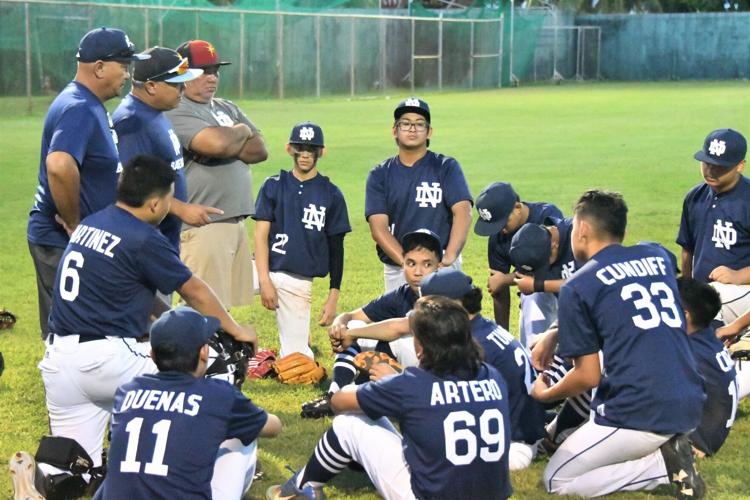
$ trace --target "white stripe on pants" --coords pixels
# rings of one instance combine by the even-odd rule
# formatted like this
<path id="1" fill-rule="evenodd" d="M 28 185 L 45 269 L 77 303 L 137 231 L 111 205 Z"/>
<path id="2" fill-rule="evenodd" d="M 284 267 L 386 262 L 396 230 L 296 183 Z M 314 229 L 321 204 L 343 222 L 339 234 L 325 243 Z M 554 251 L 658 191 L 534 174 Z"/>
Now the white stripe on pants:
<path id="1" fill-rule="evenodd" d="M 595 497 L 619 491 L 652 490 L 661 484 L 669 483 L 663 458 L 659 448 L 672 436 L 628 429 L 602 426 L 590 420 L 564 441 L 550 459 L 543 476 L 544 486 L 548 492 L 563 495 L 577 495 L 587 497 Z"/>
<path id="2" fill-rule="evenodd" d="M 314 355 L 309 345 L 310 339 L 310 324 L 312 293 L 312 278 L 305 277 L 285 272 L 270 272 L 270 278 L 277 292 L 278 304 L 276 315 L 280 339 L 280 358 L 294 352 L 299 352 L 312 358 Z"/>

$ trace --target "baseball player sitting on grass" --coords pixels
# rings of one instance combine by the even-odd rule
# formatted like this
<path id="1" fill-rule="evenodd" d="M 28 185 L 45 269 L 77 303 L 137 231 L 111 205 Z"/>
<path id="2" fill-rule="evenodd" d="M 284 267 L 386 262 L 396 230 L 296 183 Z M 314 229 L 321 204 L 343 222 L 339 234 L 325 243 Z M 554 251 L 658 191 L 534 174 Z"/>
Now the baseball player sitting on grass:
<path id="1" fill-rule="evenodd" d="M 687 330 L 692 350 L 698 364 L 698 370 L 704 379 L 707 398 L 704 404 L 700 423 L 698 427 L 690 436 L 690 440 L 700 456 L 716 454 L 726 439 L 734 422 L 739 397 L 734 363 L 725 347 L 717 337 L 711 323 L 721 307 L 721 300 L 717 292 L 707 284 L 690 278 L 683 277 L 677 280 L 681 302 L 685 314 Z"/>
<path id="2" fill-rule="evenodd" d="M 73 481 L 77 489 L 84 490 L 79 469 L 71 476 L 69 456 L 63 451 L 78 446 L 91 464 L 85 472 L 101 477 L 103 439 L 113 408 L 116 389 L 140 374 L 154 373 L 157 369 L 149 355 L 149 345 L 144 336 L 149 315 L 155 308 L 155 289 L 167 294 L 177 291 L 188 304 L 203 314 L 219 318 L 222 328 L 237 340 L 256 342 L 256 335 L 252 327 L 238 325 L 226 311 L 211 289 L 181 262 L 176 249 L 156 227 L 170 210 L 175 174 L 168 162 L 152 156 L 137 156 L 126 165 L 119 180 L 116 203 L 83 219 L 71 236 L 56 277 L 48 341 L 45 354 L 39 365 L 44 384 L 52 438 L 44 441 L 39 452 L 54 459 L 39 466 L 47 476 L 46 488 L 66 490 Z"/>
<path id="3" fill-rule="evenodd" d="M 349 328 L 351 321 L 355 324 L 379 322 L 387 319 L 404 317 L 413 307 L 419 295 L 419 287 L 423 278 L 436 270 L 442 254 L 441 242 L 436 234 L 425 228 L 405 234 L 400 242 L 403 252 L 403 273 L 407 283 L 373 300 L 361 308 L 338 315 L 329 330 L 330 338 L 338 338 L 343 336 L 343 332 Z M 391 343 L 370 341 L 354 342 L 347 348 L 336 355 L 333 370 L 333 381 L 330 386 L 328 393 L 315 400 L 302 404 L 302 417 L 320 418 L 331 414 L 330 405 L 330 396 L 343 387 L 355 381 L 358 372 L 353 358 L 362 351 L 373 350 L 384 352 L 408 366 L 416 365 L 416 360 L 410 339 L 400 339 Z"/>
<path id="4" fill-rule="evenodd" d="M 510 470 L 519 470 L 529 466 L 536 453 L 538 440 L 544 437 L 544 408 L 529 395 L 529 390 L 536 375 L 526 350 L 509 332 L 481 315 L 482 290 L 472 284 L 472 279 L 461 271 L 453 269 L 441 269 L 423 278 L 420 288 L 421 296 L 433 295 L 447 297 L 458 301 L 468 313 L 473 337 L 482 348 L 483 360 L 495 368 L 502 375 L 508 386 L 508 402 L 510 414 L 511 441 L 508 458 Z M 403 337 L 408 337 L 408 341 L 412 340 L 408 316 L 384 321 L 342 331 L 343 337 L 339 339 L 336 349 L 343 350 L 355 339 L 367 338 L 390 342 Z M 371 375 L 387 368 L 376 365 L 371 371 Z"/>
<path id="5" fill-rule="evenodd" d="M 495 322 L 507 330 L 509 326 L 510 298 L 510 286 L 515 285 L 516 274 L 511 272 L 510 246 L 513 237 L 524 224 L 542 224 L 547 217 L 562 218 L 562 213 L 556 206 L 547 203 L 522 201 L 509 182 L 496 182 L 489 185 L 477 196 L 475 203 L 479 216 L 474 227 L 474 232 L 481 236 L 488 236 L 488 263 L 491 272 L 486 286 L 493 299 Z M 556 318 L 557 298 L 551 294 L 539 293 L 521 295 L 520 339 L 522 344 L 527 347 L 531 345 L 534 336 L 546 330 Z"/>
<path id="6" fill-rule="evenodd" d="M 208 338 L 220 327 L 217 318 L 203 316 L 189 307 L 181 307 L 164 313 L 150 328 L 151 357 L 159 369 L 158 373 L 139 376 L 119 388 L 116 393 L 111 428 L 111 442 L 107 475 L 95 498 L 104 500 L 157 499 L 239 499 L 250 486 L 255 469 L 258 437 L 276 437 L 281 431 L 281 420 L 257 407 L 236 388 L 224 381 L 203 378 L 208 362 Z M 234 468 L 228 469 L 218 453 L 220 444 L 230 438 L 239 439 L 246 448 L 246 470 Z"/>
<path id="7" fill-rule="evenodd" d="M 298 351 L 312 358 L 313 353 L 310 347 L 310 310 L 313 278 L 330 275 L 329 293 L 318 320 L 321 326 L 330 325 L 336 315 L 336 310 L 343 273 L 345 234 L 351 231 L 346 204 L 342 193 L 328 178 L 318 173 L 317 163 L 325 152 L 322 127 L 310 122 L 302 122 L 293 127 L 286 150 L 293 159 L 293 169 L 268 178 L 261 187 L 255 206 L 255 256 L 263 306 L 276 312 L 281 344 L 280 357 Z"/>
<path id="8" fill-rule="evenodd" d="M 508 393 L 504 379 L 492 366 L 481 361 L 481 349 L 472 336 L 469 318 L 460 304 L 448 298 L 431 296 L 418 299 L 409 321 L 420 366 L 406 368 L 404 373 L 385 377 L 359 386 L 350 386 L 334 394 L 331 403 L 336 416 L 304 467 L 283 485 L 269 487 L 267 499 L 304 498 L 323 498 L 322 486 L 355 461 L 363 467 L 380 495 L 387 499 L 504 499 L 512 494 L 507 460 L 510 441 Z M 400 434 L 388 418 L 399 421 Z"/>
<path id="9" fill-rule="evenodd" d="M 543 475 L 545 489 L 551 493 L 592 497 L 620 491 L 651 490 L 662 484 L 675 483 L 679 499 L 702 498 L 706 488 L 694 466 L 692 451 L 687 435 L 699 424 L 704 397 L 703 382 L 690 349 L 673 269 L 665 252 L 648 245 L 622 246 L 627 220 L 627 207 L 620 194 L 593 190 L 583 194 L 575 206 L 571 242 L 576 260 L 586 263 L 561 288 L 559 302 L 559 356 L 573 359 L 574 368 L 551 388 L 543 375 L 538 377 L 532 389 L 532 396 L 543 402 L 558 400 L 597 387 L 591 406 L 593 417 L 564 441 L 550 459 Z"/>

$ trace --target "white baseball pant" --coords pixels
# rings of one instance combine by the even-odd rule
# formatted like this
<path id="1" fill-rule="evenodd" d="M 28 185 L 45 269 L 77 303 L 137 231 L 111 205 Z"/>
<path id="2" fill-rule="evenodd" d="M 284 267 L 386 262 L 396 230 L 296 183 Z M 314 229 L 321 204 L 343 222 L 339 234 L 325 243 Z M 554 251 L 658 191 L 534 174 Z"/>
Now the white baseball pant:
<path id="1" fill-rule="evenodd" d="M 313 279 L 285 272 L 270 272 L 271 281 L 277 291 L 278 305 L 276 316 L 280 339 L 280 358 L 294 352 L 299 352 L 313 358 L 314 355 L 310 347 L 310 322 L 312 299 L 312 287 Z"/>
<path id="2" fill-rule="evenodd" d="M 402 266 L 396 266 L 388 264 L 383 264 L 384 270 L 384 279 L 385 291 L 386 293 L 397 288 L 406 283 Z M 462 258 L 460 255 L 458 257 L 450 267 L 452 269 L 461 270 Z"/>
<path id="3" fill-rule="evenodd" d="M 735 360 L 735 367 L 737 375 L 736 380 L 738 384 L 738 396 L 740 400 L 746 398 L 750 393 L 750 361 L 739 360 Z"/>
<path id="4" fill-rule="evenodd" d="M 719 293 L 722 303 L 722 308 L 717 319 L 723 320 L 726 324 L 730 323 L 749 310 L 750 310 L 750 285 L 737 285 L 725 284 L 717 282 L 711 282 L 710 285 Z"/>
<path id="5" fill-rule="evenodd" d="M 218 452 L 211 483 L 212 495 L 213 500 L 239 500 L 251 486 L 257 463 L 257 439 L 245 447 L 239 439 L 235 438 L 223 441 Z"/>
<path id="6" fill-rule="evenodd" d="M 635 430 L 598 425 L 591 419 L 564 441 L 550 459 L 543 475 L 544 488 L 553 494 L 592 497 L 610 494 L 619 491 L 651 490 L 660 485 L 669 483 L 667 470 L 661 453 L 659 449 L 671 436 Z"/>
<path id="7" fill-rule="evenodd" d="M 51 345 L 48 341 L 44 357 L 38 365 L 44 382 L 51 434 L 74 439 L 86 450 L 96 467 L 100 466 L 105 430 L 113 410 L 114 396 L 117 388 L 140 374 L 156 373 L 157 368 L 149 356 L 150 343 L 138 343 L 135 339 L 110 336 L 99 340 L 79 343 L 79 335 L 60 336 L 55 334 Z"/>

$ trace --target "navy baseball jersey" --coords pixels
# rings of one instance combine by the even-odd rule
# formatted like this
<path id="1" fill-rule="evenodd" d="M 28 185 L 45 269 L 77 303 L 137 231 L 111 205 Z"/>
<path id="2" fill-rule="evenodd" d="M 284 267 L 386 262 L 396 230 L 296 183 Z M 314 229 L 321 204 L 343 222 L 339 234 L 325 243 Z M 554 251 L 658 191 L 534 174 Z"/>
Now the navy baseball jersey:
<path id="1" fill-rule="evenodd" d="M 677 243 L 693 254 L 693 278 L 706 282 L 710 281 L 708 277 L 715 268 L 723 265 L 736 270 L 750 266 L 750 180 L 742 176 L 736 186 L 728 192 L 717 194 L 705 183 L 695 187 L 685 197 Z"/>
<path id="2" fill-rule="evenodd" d="M 58 211 L 52 198 L 47 177 L 46 156 L 54 152 L 64 152 L 72 156 L 78 164 L 80 179 L 79 208 L 81 219 L 115 202 L 117 178 L 122 167 L 119 161 L 117 146 L 117 138 L 108 113 L 100 100 L 84 85 L 74 81 L 68 84 L 52 103 L 46 116 L 43 129 L 37 191 L 34 204 L 31 210 L 27 232 L 28 241 L 37 245 L 65 248 L 69 238 L 63 227 L 54 219 Z"/>
<path id="3" fill-rule="evenodd" d="M 689 342 L 698 365 L 698 370 L 704 378 L 707 398 L 704 404 L 700 424 L 690 437 L 694 445 L 706 454 L 711 455 L 717 452 L 727 437 L 735 418 L 738 401 L 738 388 L 734 363 L 721 341 L 716 336 L 714 329 L 709 327 L 689 335 Z"/>
<path id="4" fill-rule="evenodd" d="M 513 236 L 515 232 L 508 234 L 503 234 L 501 231 L 488 238 L 488 262 L 491 269 L 505 273 L 509 273 L 512 263 L 510 257 L 510 247 Z M 546 203 L 536 202 L 523 202 L 529 209 L 527 223 L 542 224 L 548 218 L 552 218 L 563 219 L 562 212 L 554 205 Z"/>
<path id="5" fill-rule="evenodd" d="M 219 446 L 226 439 L 239 438 L 246 446 L 257 438 L 268 417 L 265 411 L 257 407 L 228 382 L 214 379 L 196 378 L 188 374 L 175 372 L 163 372 L 138 377 L 118 389 L 115 398 L 107 472 L 102 497 L 107 500 L 154 499 L 212 499 L 210 483 Z"/>
<path id="6" fill-rule="evenodd" d="M 291 172 L 281 171 L 278 175 L 267 178 L 262 186 L 256 199 L 254 219 L 270 222 L 269 241 L 269 270 L 274 271 L 284 271 L 308 277 L 325 277 L 329 272 L 329 254 L 328 237 L 351 232 L 346 203 L 342 193 L 328 178 L 319 174 L 307 181 L 300 181 Z"/>
<path id="7" fill-rule="evenodd" d="M 546 218 L 543 223 L 549 226 L 553 225 L 558 229 L 559 237 L 558 255 L 556 261 L 551 264 L 546 275 L 546 279 L 569 279 L 573 274 L 577 267 L 571 246 L 572 218 L 556 219 L 558 218 Z"/>
<path id="8" fill-rule="evenodd" d="M 508 469 L 508 454 L 510 443 L 510 427 L 506 385 L 501 375 L 490 365 L 483 363 L 476 378 L 472 381 L 451 376 L 443 379 L 417 367 L 408 367 L 404 373 L 359 386 L 357 392 L 358 404 L 369 418 L 391 417 L 398 420 L 403 439 L 403 453 L 410 470 L 412 490 L 416 498 L 431 499 L 500 499 L 509 497 L 512 491 Z"/>
<path id="9" fill-rule="evenodd" d="M 386 214 L 389 218 L 390 231 L 399 242 L 406 233 L 422 228 L 430 229 L 438 235 L 444 250 L 449 241 L 453 218 L 451 207 L 457 203 L 466 200 L 474 203 L 466 180 L 458 162 L 453 158 L 428 151 L 425 156 L 409 167 L 403 165 L 398 156 L 386 160 L 371 170 L 366 181 L 365 214 L 366 219 L 375 214 Z M 388 264 L 396 265 L 378 246 L 377 251 L 381 261 Z"/>
<path id="10" fill-rule="evenodd" d="M 184 173 L 184 163 L 181 146 L 178 138 L 174 131 L 171 123 L 163 112 L 153 108 L 143 102 L 132 94 L 128 94 L 122 101 L 113 114 L 113 123 L 119 139 L 118 147 L 122 164 L 127 164 L 133 157 L 143 154 L 148 154 L 169 162 L 176 175 L 174 186 L 174 198 L 184 202 L 187 198 L 187 186 Z M 168 214 L 159 226 L 160 230 L 175 247 L 179 252 L 181 222 L 179 218 L 172 214 Z"/>
<path id="11" fill-rule="evenodd" d="M 413 308 L 418 296 L 407 283 L 397 288 L 388 292 L 373 300 L 363 307 L 363 311 L 372 322 L 378 322 L 388 319 L 405 317 Z"/>
<path id="12" fill-rule="evenodd" d="M 529 395 L 530 388 L 536 378 L 536 372 L 531 364 L 529 353 L 510 333 L 484 317 L 477 315 L 471 321 L 472 334 L 482 347 L 484 354 L 484 360 L 498 371 L 507 383 L 511 434 L 511 440 L 531 444 L 545 436 L 545 412 L 541 404 Z"/>
<path id="13" fill-rule="evenodd" d="M 703 384 L 684 329 L 685 322 L 673 269 L 663 251 L 646 245 L 624 246 L 613 244 L 601 250 L 563 285 L 559 299 L 559 343 L 558 354 L 562 357 L 577 357 L 602 351 L 603 374 L 591 405 L 597 424 L 665 434 L 683 433 L 694 429 L 698 424 L 704 399 Z"/>
<path id="14" fill-rule="evenodd" d="M 50 321 L 50 332 L 62 335 L 78 334 L 129 337 L 139 337 L 145 333 L 156 290 L 166 295 L 180 288 L 192 275 L 180 260 L 177 251 L 157 229 L 114 204 L 82 220 L 72 236 L 57 270 Z"/>

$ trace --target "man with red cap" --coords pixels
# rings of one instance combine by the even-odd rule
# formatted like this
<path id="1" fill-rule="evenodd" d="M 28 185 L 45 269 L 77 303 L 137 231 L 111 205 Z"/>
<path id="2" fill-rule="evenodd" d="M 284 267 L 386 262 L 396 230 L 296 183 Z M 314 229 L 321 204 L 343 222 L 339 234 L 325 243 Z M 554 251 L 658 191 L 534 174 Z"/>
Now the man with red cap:
<path id="1" fill-rule="evenodd" d="M 221 209 L 223 214 L 212 217 L 212 223 L 199 228 L 183 223 L 181 237 L 181 260 L 197 275 L 210 285 L 226 308 L 250 304 L 252 298 L 253 284 L 249 239 L 244 220 L 254 213 L 253 195 L 249 165 L 264 161 L 268 156 L 261 132 L 233 102 L 214 97 L 218 88 L 220 67 L 231 63 L 220 60 L 214 45 L 202 40 L 191 40 L 180 45 L 176 50 L 188 60 L 190 68 L 203 69 L 203 75 L 186 83 L 180 105 L 167 113 L 183 148 L 187 186 L 187 202 Z"/>

